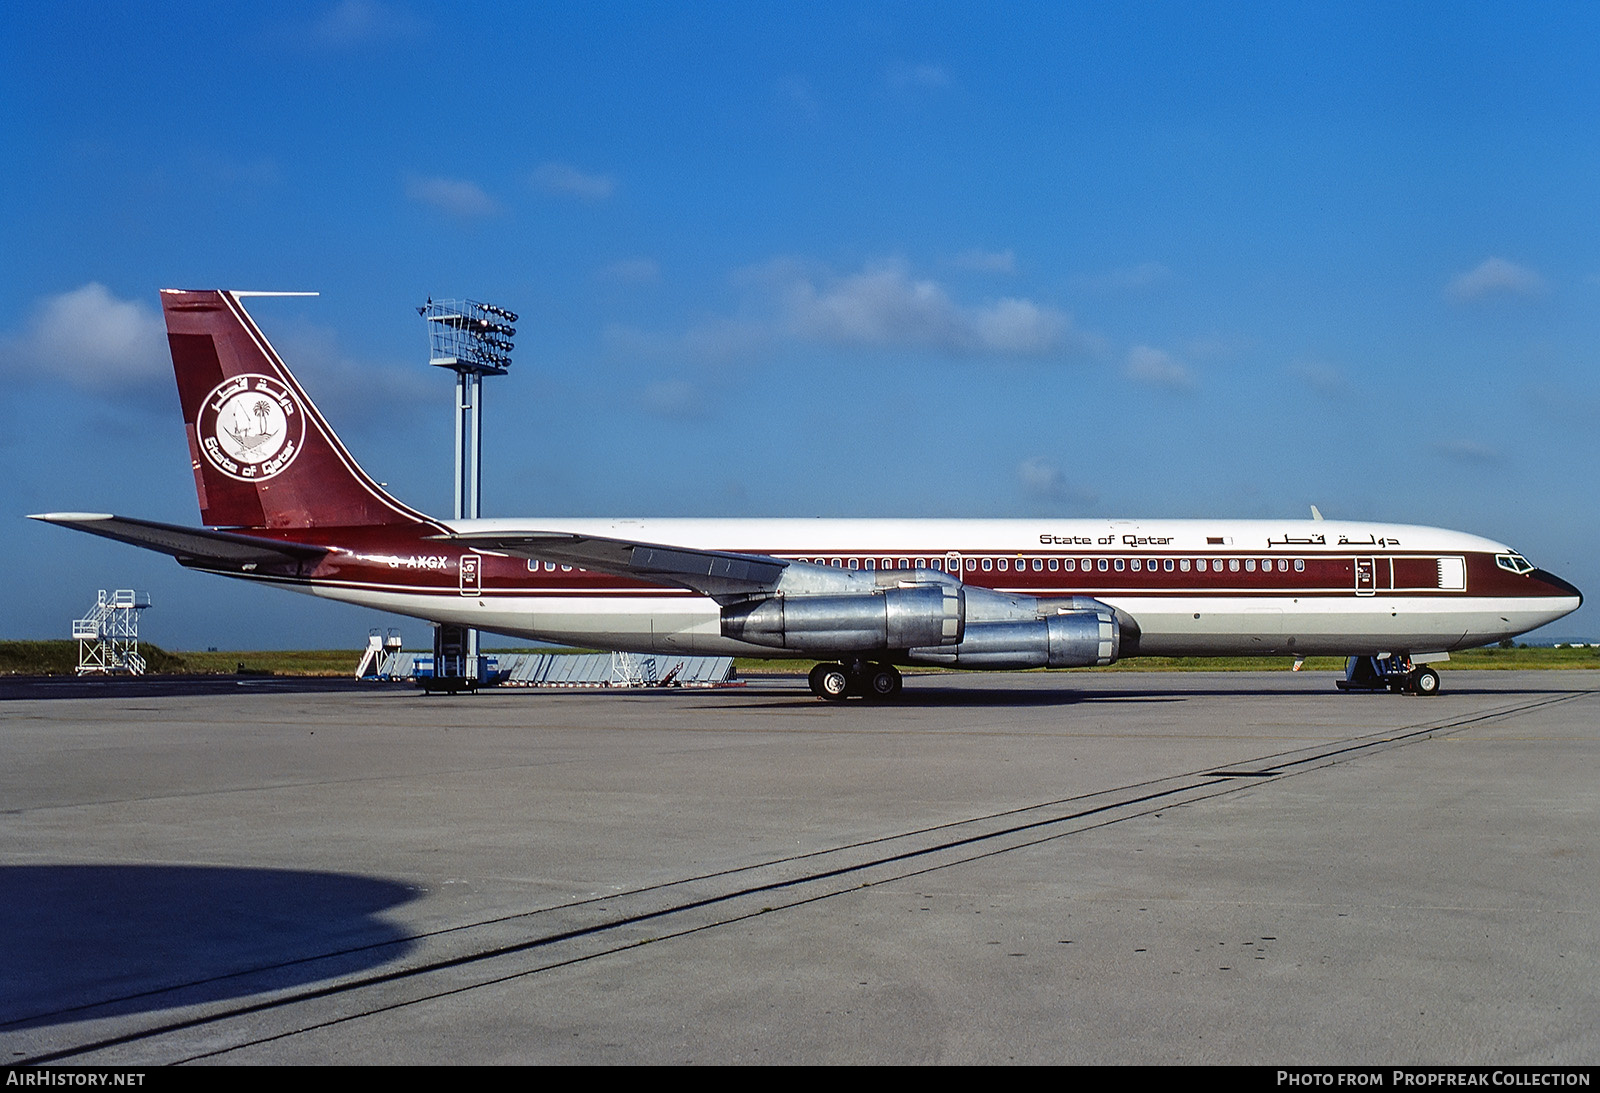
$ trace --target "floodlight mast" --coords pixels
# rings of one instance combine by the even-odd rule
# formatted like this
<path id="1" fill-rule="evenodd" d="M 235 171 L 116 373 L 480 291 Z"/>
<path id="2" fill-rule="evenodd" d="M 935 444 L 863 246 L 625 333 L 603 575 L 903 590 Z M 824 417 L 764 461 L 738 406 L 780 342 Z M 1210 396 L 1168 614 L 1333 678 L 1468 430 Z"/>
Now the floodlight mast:
<path id="1" fill-rule="evenodd" d="M 475 520 L 480 516 L 481 488 L 482 377 L 508 374 L 518 316 L 503 307 L 470 300 L 432 301 L 417 309 L 428 325 L 431 364 L 456 372 L 454 518 Z M 445 648 L 458 649 L 465 660 L 460 674 L 474 686 L 480 677 L 477 630 L 469 628 L 450 628 L 436 627 L 435 680 L 445 675 Z M 463 589 L 467 588 L 467 574 L 462 574 Z M 447 628 L 457 633 L 445 634 Z"/>

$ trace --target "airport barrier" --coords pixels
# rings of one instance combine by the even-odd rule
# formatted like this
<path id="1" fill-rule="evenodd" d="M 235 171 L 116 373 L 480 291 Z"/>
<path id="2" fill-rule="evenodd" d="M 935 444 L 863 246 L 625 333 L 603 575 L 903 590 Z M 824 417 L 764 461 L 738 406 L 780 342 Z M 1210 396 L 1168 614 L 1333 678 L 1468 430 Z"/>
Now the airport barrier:
<path id="1" fill-rule="evenodd" d="M 494 656 L 491 679 L 499 685 L 533 687 L 709 687 L 729 685 L 735 672 L 732 657 L 692 656 L 663 656 L 647 654 L 608 654 L 499 653 Z M 379 674 L 383 679 L 410 680 L 432 676 L 433 662 L 432 654 L 400 652 L 388 658 Z"/>

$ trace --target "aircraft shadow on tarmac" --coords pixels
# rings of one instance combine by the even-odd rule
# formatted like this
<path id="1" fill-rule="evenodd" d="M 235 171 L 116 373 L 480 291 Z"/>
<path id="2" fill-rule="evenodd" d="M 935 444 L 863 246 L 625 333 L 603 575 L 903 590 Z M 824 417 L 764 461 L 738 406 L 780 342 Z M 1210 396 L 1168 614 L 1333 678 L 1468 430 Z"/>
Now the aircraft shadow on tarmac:
<path id="1" fill-rule="evenodd" d="M 39 1027 L 241 997 L 306 984 L 386 964 L 408 952 L 411 943 L 379 913 L 417 897 L 419 891 L 399 882 L 350 875 L 282 870 L 166 865 L 37 865 L 0 868 L 0 1030 Z"/>
<path id="2" fill-rule="evenodd" d="M 903 692 L 891 700 L 880 702 L 851 699 L 841 703 L 821 703 L 806 690 L 773 690 L 760 694 L 739 694 L 731 708 L 811 708 L 820 710 L 859 711 L 865 709 L 946 708 L 1023 708 L 1089 706 L 1110 703 L 1168 703 L 1196 698 L 1276 698 L 1295 697 L 1343 702 L 1420 702 L 1416 695 L 1392 695 L 1386 691 L 1342 693 L 1330 684 L 1298 687 L 1252 685 L 1242 680 L 1219 683 L 1211 679 L 1154 690 L 1146 687 L 1078 689 L 1067 686 L 1024 688 L 966 683 L 955 687 L 920 681 L 908 684 Z M 1536 685 L 1468 684 L 1452 677 L 1449 696 L 1488 695 L 1586 691 L 1588 687 L 1553 685 L 1542 679 Z M 735 692 L 714 693 L 713 705 L 727 706 L 717 698 L 735 698 Z"/>
<path id="3" fill-rule="evenodd" d="M 750 709 L 809 709 L 825 712 L 889 711 L 910 709 L 1013 708 L 1062 707 L 1116 701 L 1163 703 L 1178 701 L 1182 695 L 1126 692 L 1020 691 L 963 688 L 959 690 L 920 690 L 914 694 L 908 690 L 891 700 L 879 702 L 854 699 L 839 703 L 824 703 L 809 695 L 771 693 L 762 700 L 741 702 L 731 705 L 716 703 L 719 708 Z"/>

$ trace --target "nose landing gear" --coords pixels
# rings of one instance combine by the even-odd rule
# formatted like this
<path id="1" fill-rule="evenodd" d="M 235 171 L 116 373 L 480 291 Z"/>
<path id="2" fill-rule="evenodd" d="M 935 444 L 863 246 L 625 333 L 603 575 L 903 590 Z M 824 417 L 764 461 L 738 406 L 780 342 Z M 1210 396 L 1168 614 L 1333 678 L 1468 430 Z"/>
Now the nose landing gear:
<path id="1" fill-rule="evenodd" d="M 1335 682 L 1340 690 L 1390 691 L 1397 694 L 1413 694 L 1421 696 L 1433 696 L 1439 694 L 1441 683 L 1440 674 L 1429 665 L 1415 665 L 1409 656 L 1400 654 L 1378 657 L 1364 656 L 1348 658 L 1346 678 Z"/>

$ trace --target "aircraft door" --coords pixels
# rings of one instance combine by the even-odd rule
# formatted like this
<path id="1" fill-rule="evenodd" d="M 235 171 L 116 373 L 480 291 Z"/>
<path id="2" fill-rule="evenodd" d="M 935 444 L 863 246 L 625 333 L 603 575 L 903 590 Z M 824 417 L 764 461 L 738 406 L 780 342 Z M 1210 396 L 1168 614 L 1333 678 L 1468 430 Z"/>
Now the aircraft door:
<path id="1" fill-rule="evenodd" d="M 1375 559 L 1370 557 L 1358 557 L 1354 559 L 1355 579 L 1355 590 L 1358 595 L 1373 595 L 1376 588 L 1376 568 Z"/>
<path id="2" fill-rule="evenodd" d="M 459 561 L 459 593 L 463 596 L 475 596 L 481 593 L 481 579 L 482 556 L 475 553 L 463 553 Z"/>

